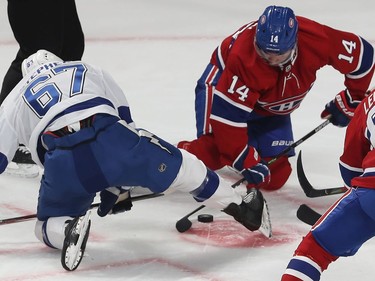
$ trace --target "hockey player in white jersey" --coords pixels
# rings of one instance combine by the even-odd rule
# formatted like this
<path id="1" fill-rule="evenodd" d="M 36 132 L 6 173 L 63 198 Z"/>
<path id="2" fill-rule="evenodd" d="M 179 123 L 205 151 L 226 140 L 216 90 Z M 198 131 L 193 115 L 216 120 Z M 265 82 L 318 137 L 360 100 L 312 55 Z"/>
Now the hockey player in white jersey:
<path id="1" fill-rule="evenodd" d="M 105 71 L 81 61 L 63 62 L 53 54 L 41 49 L 23 62 L 22 67 L 24 77 L 4 101 L 0 108 L 0 174 L 4 171 L 20 142 L 29 147 L 34 160 L 44 168 L 39 194 L 35 232 L 38 238 L 48 246 L 62 250 L 61 263 L 66 270 L 73 270 L 77 268 L 83 256 L 90 228 L 90 206 L 96 194 L 100 192 L 101 203 L 97 212 L 101 216 L 131 209 L 131 197 L 125 186 L 143 186 L 156 193 L 177 190 L 191 194 L 196 201 L 222 210 L 233 217 L 251 231 L 259 230 L 267 236 L 271 237 L 271 227 L 268 215 L 267 205 L 260 191 L 252 188 L 244 198 L 226 182 L 194 156 L 177 148 L 144 129 L 136 129 L 132 120 L 128 103 L 121 89 Z"/>

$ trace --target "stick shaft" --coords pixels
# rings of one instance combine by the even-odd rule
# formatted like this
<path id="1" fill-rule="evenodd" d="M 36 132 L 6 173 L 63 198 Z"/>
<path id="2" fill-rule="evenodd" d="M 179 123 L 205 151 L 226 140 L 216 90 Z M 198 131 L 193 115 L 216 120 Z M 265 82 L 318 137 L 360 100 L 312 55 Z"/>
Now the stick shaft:
<path id="1" fill-rule="evenodd" d="M 283 156 L 290 152 L 293 149 L 299 145 L 319 131 L 330 123 L 330 120 L 326 120 L 321 124 L 308 133 L 304 136 L 292 144 L 287 147 L 283 150 L 277 155 L 275 157 L 268 161 L 267 165 L 271 165 L 272 164 Z M 181 218 L 178 222 L 186 219 L 197 212 L 205 207 L 205 205 L 202 205 L 197 208 L 188 214 Z M 241 183 L 245 181 L 244 177 L 233 184 L 232 187 L 234 188 L 241 184 Z"/>
<path id="2" fill-rule="evenodd" d="M 315 128 L 304 136 L 298 140 L 294 142 L 294 143 L 287 147 L 277 155 L 268 162 L 268 165 L 272 164 L 274 162 L 280 158 L 282 156 L 283 156 L 299 145 L 312 136 L 318 132 L 330 123 L 330 120 L 325 120 L 324 122 Z"/>
<path id="3" fill-rule="evenodd" d="M 10 218 L 4 219 L 0 219 L 0 225 L 3 225 L 17 223 L 26 221 L 37 218 L 37 214 L 30 214 L 32 215 L 28 215 Z M 152 198 L 159 197 L 165 195 L 162 193 L 150 193 L 152 194 L 147 194 L 134 197 L 132 197 L 132 201 L 139 201 Z M 96 208 L 101 204 L 99 203 L 93 203 L 90 207 L 90 209 Z"/>

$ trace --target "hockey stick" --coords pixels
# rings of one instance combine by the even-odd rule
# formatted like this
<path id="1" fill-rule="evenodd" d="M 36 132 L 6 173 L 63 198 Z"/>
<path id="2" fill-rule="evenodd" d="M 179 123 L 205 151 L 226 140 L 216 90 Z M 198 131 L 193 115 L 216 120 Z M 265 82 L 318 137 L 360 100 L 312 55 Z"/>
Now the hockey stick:
<path id="1" fill-rule="evenodd" d="M 297 218 L 303 222 L 307 224 L 312 226 L 318 221 L 321 216 L 321 214 L 320 214 L 305 204 L 301 204 L 297 211 Z"/>
<path id="2" fill-rule="evenodd" d="M 307 134 L 301 138 L 297 141 L 287 147 L 283 150 L 277 155 L 275 157 L 268 161 L 267 165 L 269 166 L 288 153 L 293 149 L 299 145 L 319 131 L 330 123 L 330 120 L 326 120 Z M 192 223 L 189 219 L 189 217 L 205 207 L 206 206 L 202 205 L 201 206 L 197 208 L 176 222 L 176 229 L 181 233 L 182 233 L 190 229 L 192 225 Z M 243 178 L 242 179 L 233 184 L 232 187 L 234 188 L 241 184 L 241 183 L 246 180 Z"/>
<path id="3" fill-rule="evenodd" d="M 175 226 L 178 232 L 182 233 L 185 232 L 191 228 L 192 224 L 192 223 L 189 219 L 190 216 L 196 213 L 202 209 L 205 208 L 205 205 L 201 205 L 194 210 L 183 217 L 179 220 L 177 221 Z M 242 178 L 232 185 L 232 188 L 234 188 L 241 184 L 246 179 Z"/>
<path id="4" fill-rule="evenodd" d="M 347 191 L 347 187 L 338 187 L 322 189 L 316 189 L 311 185 L 306 176 L 303 168 L 302 161 L 302 157 L 301 150 L 298 155 L 297 162 L 297 172 L 298 180 L 306 196 L 310 198 L 325 196 L 339 194 L 343 193 Z"/>
<path id="5" fill-rule="evenodd" d="M 202 205 L 200 206 L 176 222 L 176 226 L 175 226 L 178 231 L 178 232 L 182 233 L 185 232 L 191 228 L 192 224 L 192 223 L 189 219 L 190 216 L 196 213 L 205 207 L 205 205 Z"/>
<path id="6" fill-rule="evenodd" d="M 10 218 L 4 219 L 0 219 L 0 225 L 3 225 L 17 223 L 26 221 L 37 218 L 37 215 L 35 214 L 30 214 L 32 215 L 28 215 Z M 139 201 L 147 199 L 159 197 L 165 195 L 162 193 L 150 193 L 152 194 L 148 194 L 132 197 L 132 201 Z M 91 209 L 99 207 L 100 203 L 94 203 L 90 206 L 90 210 Z"/>

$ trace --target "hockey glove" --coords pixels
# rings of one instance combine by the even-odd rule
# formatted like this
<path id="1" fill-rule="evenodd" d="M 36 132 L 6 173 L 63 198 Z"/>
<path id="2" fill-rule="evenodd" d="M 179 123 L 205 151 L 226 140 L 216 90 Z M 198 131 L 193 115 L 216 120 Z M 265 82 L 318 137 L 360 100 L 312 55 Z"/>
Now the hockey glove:
<path id="1" fill-rule="evenodd" d="M 124 212 L 129 210 L 133 207 L 131 199 L 130 192 L 119 187 L 110 187 L 100 192 L 100 197 L 101 201 L 99 206 L 97 210 L 97 214 L 102 218 L 108 214 L 115 214 Z"/>
<path id="2" fill-rule="evenodd" d="M 4 172 L 8 164 L 8 162 L 7 158 L 4 154 L 0 152 L 0 174 Z"/>
<path id="3" fill-rule="evenodd" d="M 255 187 L 260 188 L 264 186 L 269 184 L 270 180 L 270 171 L 266 163 L 262 160 L 261 160 L 259 155 L 255 148 L 248 145 L 245 150 L 239 155 L 233 165 L 234 168 L 241 172 L 244 177 L 248 183 L 247 188 Z"/>
<path id="4" fill-rule="evenodd" d="M 325 108 L 321 114 L 321 118 L 326 119 L 330 119 L 332 124 L 339 127 L 346 127 L 349 123 L 353 116 L 356 108 L 360 102 L 359 100 L 353 100 L 348 90 L 344 90 L 337 94 L 333 100 L 326 104 Z"/>
<path id="5" fill-rule="evenodd" d="M 241 173 L 244 177 L 248 183 L 247 187 L 249 188 L 252 187 L 256 187 L 260 188 L 264 185 L 265 185 L 269 184 L 270 180 L 270 171 L 266 163 L 262 160 L 259 163 L 249 168 L 242 170 Z"/>

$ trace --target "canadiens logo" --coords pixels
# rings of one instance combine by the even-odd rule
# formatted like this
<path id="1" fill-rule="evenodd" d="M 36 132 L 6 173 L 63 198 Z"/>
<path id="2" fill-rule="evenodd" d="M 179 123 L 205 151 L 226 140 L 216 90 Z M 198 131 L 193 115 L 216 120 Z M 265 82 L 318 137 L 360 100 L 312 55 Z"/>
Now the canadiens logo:
<path id="1" fill-rule="evenodd" d="M 288 23 L 290 28 L 293 28 L 294 26 L 294 19 L 293 18 L 289 18 L 289 19 Z"/>
<path id="2" fill-rule="evenodd" d="M 278 115 L 285 115 L 289 114 L 299 107 L 307 92 L 302 95 L 295 97 L 290 98 L 275 102 L 270 103 L 259 101 L 258 102 L 259 105 L 265 110 Z"/>
<path id="3" fill-rule="evenodd" d="M 262 26 L 266 21 L 266 16 L 264 15 L 262 15 L 259 21 Z"/>

